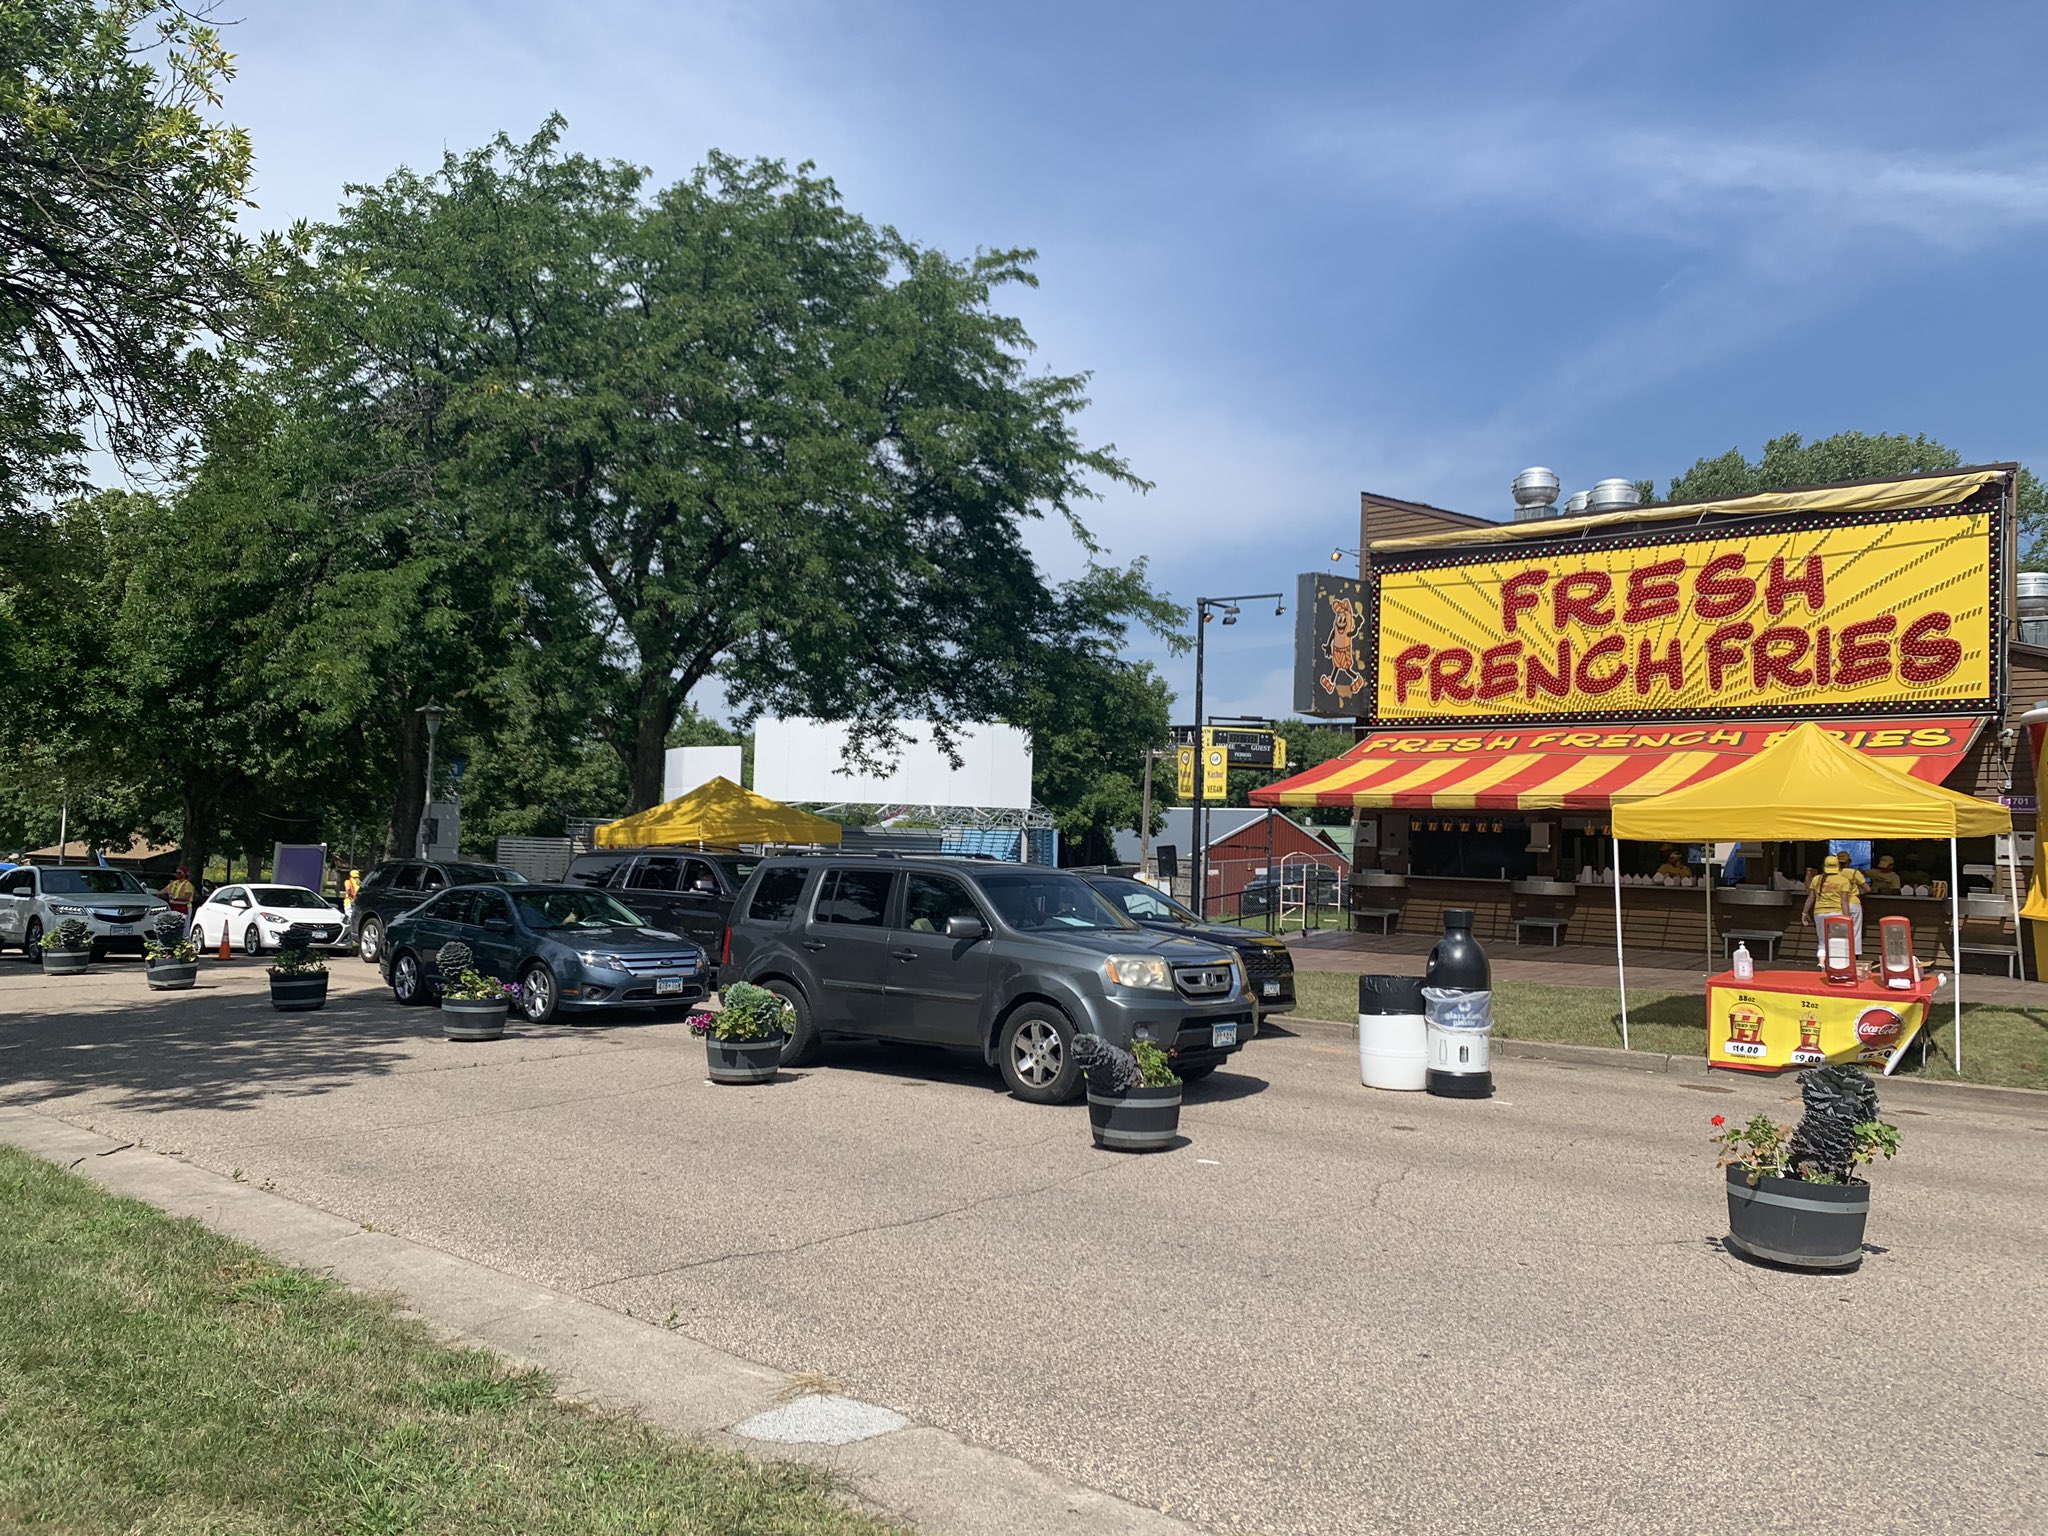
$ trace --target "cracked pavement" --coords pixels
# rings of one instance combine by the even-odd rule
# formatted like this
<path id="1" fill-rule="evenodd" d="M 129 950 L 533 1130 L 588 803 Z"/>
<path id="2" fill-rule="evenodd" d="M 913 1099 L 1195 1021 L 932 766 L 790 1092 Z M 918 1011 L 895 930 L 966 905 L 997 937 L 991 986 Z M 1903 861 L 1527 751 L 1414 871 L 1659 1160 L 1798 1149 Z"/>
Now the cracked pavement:
<path id="1" fill-rule="evenodd" d="M 2048 1106 L 1896 1105 L 1905 1149 L 1877 1175 L 1868 1260 L 1853 1276 L 1792 1276 L 1724 1253 L 1725 1203 L 1706 1132 L 1710 1113 L 1797 1112 L 1791 1083 L 1713 1079 L 1710 1093 L 1666 1075 L 1503 1059 L 1491 1102 L 1362 1090 L 1350 1039 L 1322 1027 L 1262 1038 L 1187 1099 L 1180 1150 L 1144 1158 L 1093 1150 L 1082 1105 L 1052 1111 L 1011 1101 L 976 1060 L 914 1048 L 848 1047 L 763 1089 L 712 1088 L 679 1021 L 531 1031 L 492 1046 L 443 1043 L 432 1012 L 399 1010 L 354 961 L 336 962 L 334 1003 L 315 1016 L 272 1014 L 247 963 L 206 968 L 203 991 L 153 997 L 113 966 L 82 984 L 49 980 L 0 957 L 0 1098 L 275 1188 L 279 1194 L 655 1322 L 755 1361 L 844 1383 L 849 1392 L 1130 1499 L 1213 1527 L 1283 1536 L 1360 1532 L 1678 1532 L 1780 1525 L 1794 1508 L 1802 1534 L 2048 1529 L 2048 1263 Z"/>

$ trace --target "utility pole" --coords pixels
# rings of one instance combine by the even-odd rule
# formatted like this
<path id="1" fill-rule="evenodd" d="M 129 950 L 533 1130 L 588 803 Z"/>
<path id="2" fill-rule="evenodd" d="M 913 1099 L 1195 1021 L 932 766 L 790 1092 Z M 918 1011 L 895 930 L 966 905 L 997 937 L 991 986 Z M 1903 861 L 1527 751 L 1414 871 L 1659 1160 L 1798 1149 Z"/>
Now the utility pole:
<path id="1" fill-rule="evenodd" d="M 1194 701 L 1196 749 L 1197 754 L 1192 811 L 1192 837 L 1195 845 L 1192 886 L 1193 906 L 1198 917 L 1206 921 L 1207 844 L 1205 818 L 1206 739 L 1205 735 L 1204 692 L 1205 630 L 1212 607 L 1221 612 L 1224 627 L 1237 623 L 1240 602 L 1274 600 L 1276 616 L 1285 615 L 1284 593 L 1263 593 L 1196 599 L 1197 631 Z"/>

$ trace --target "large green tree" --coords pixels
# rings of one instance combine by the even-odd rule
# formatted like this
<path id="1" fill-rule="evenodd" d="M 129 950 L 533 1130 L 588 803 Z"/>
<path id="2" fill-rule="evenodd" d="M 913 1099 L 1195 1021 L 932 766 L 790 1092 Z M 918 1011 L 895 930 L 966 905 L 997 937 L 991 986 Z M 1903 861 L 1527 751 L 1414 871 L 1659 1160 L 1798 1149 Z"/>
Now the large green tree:
<path id="1" fill-rule="evenodd" d="M 461 519 L 460 547 L 477 559 L 504 545 L 517 559 L 494 583 L 490 613 L 542 654 L 577 654 L 580 698 L 627 771 L 629 810 L 659 800 L 664 748 L 694 689 L 714 677 L 741 721 L 762 710 L 850 719 L 864 748 L 885 751 L 894 717 L 1005 719 L 1019 695 L 1105 628 L 1156 621 L 1160 609 L 1134 570 L 1052 584 L 1024 546 L 1029 521 L 1057 517 L 1093 552 L 1076 508 L 1105 480 L 1137 484 L 1111 448 L 1086 446 L 1074 430 L 1085 380 L 1030 371 L 1024 329 L 993 306 L 999 288 L 1032 281 L 1027 251 L 953 260 L 847 211 L 831 183 L 800 169 L 715 155 L 691 178 L 645 197 L 641 170 L 564 153 L 557 119 L 524 145 L 506 140 L 355 192 L 336 221 L 307 233 L 305 262 L 281 279 L 300 339 L 286 392 L 298 409 L 369 423 L 401 515 Z"/>
<path id="2" fill-rule="evenodd" d="M 1670 482 L 1665 499 L 1674 502 L 1736 497 L 1783 489 L 1953 469 L 1965 462 L 1957 451 L 1925 435 L 1871 434 L 1851 431 L 1808 442 L 1798 433 L 1785 434 L 1767 441 L 1757 459 L 1749 460 L 1738 447 L 1712 458 L 1703 458 Z M 2037 569 L 2048 565 L 2048 488 L 2028 470 L 2021 470 L 2018 489 L 2019 543 L 2023 564 Z"/>
<path id="3" fill-rule="evenodd" d="M 0 515 L 78 490 L 89 435 L 129 462 L 161 460 L 202 419 L 220 360 L 203 342 L 237 330 L 242 306 L 242 242 L 233 227 L 252 170 L 248 137 L 213 118 L 234 65 L 214 29 L 176 0 L 9 0 L 0 7 Z"/>

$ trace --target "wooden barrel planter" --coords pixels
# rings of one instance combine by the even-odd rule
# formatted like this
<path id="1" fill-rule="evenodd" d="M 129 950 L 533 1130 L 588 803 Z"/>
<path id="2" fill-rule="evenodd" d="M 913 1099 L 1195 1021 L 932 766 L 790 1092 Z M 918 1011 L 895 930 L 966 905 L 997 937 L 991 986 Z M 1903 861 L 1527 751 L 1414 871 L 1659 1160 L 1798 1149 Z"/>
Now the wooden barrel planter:
<path id="1" fill-rule="evenodd" d="M 147 985 L 153 990 L 189 990 L 196 984 L 197 961 L 163 960 L 144 960 Z"/>
<path id="2" fill-rule="evenodd" d="M 269 979 L 272 1005 L 276 1011 L 311 1011 L 323 1008 L 327 998 L 328 974 L 324 971 L 291 975 L 271 974 Z"/>
<path id="3" fill-rule="evenodd" d="M 786 1037 L 779 1035 L 768 1039 L 741 1041 L 722 1041 L 713 1036 L 706 1037 L 708 1075 L 713 1083 L 735 1085 L 759 1084 L 772 1081 L 777 1074 Z"/>
<path id="4" fill-rule="evenodd" d="M 1737 1164 L 1726 1169 L 1730 1246 L 1751 1257 L 1798 1269 L 1839 1270 L 1856 1267 L 1861 1261 L 1870 1190 L 1868 1183 L 1826 1184 L 1763 1175 L 1752 1186 L 1750 1170 Z"/>
<path id="5" fill-rule="evenodd" d="M 73 975 L 85 973 L 90 965 L 91 949 L 72 951 L 59 951 L 44 947 L 41 952 L 42 971 L 47 975 Z"/>
<path id="6" fill-rule="evenodd" d="M 510 1006 L 504 1001 L 495 999 L 468 1000 L 442 998 L 438 1006 L 444 1037 L 450 1041 L 473 1042 L 496 1040 L 503 1038 Z"/>
<path id="7" fill-rule="evenodd" d="M 1182 1099 L 1182 1086 L 1177 1084 L 1167 1087 L 1137 1087 L 1120 1096 L 1103 1096 L 1091 1091 L 1087 1095 L 1092 1133 L 1096 1146 L 1129 1151 L 1161 1150 L 1171 1145 L 1178 1137 L 1178 1121 Z"/>

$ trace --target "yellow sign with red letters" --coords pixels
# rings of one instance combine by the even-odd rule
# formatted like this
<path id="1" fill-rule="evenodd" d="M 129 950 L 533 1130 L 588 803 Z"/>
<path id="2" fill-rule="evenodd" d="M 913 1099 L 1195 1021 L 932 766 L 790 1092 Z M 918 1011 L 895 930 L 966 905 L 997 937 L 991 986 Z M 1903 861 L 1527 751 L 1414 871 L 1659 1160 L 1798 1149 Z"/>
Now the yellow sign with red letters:
<path id="1" fill-rule="evenodd" d="M 1506 557 L 1492 552 L 1389 559 L 1374 570 L 1375 716 L 1380 723 L 1769 718 L 1816 718 L 1911 705 L 1924 712 L 1990 710 L 1997 704 L 1998 517 L 1993 509 L 1837 515 L 1718 535 L 1659 535 L 1579 545 L 1559 543 Z"/>

